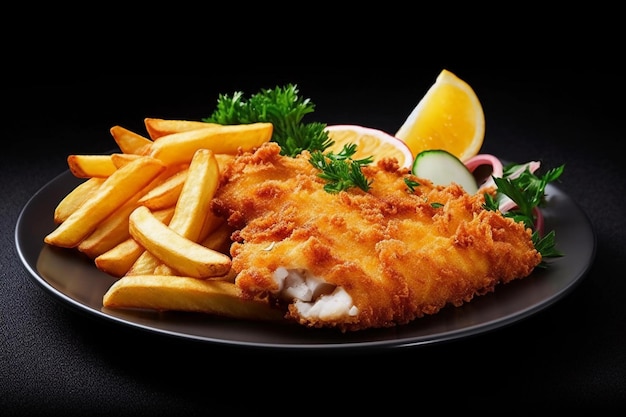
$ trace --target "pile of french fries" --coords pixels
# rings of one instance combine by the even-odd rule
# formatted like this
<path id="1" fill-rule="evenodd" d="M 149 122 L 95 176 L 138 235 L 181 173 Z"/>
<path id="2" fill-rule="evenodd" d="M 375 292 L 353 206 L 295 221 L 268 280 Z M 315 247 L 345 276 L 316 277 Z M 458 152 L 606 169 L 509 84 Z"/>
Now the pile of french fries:
<path id="1" fill-rule="evenodd" d="M 241 125 L 223 125 L 194 121 L 145 118 L 146 136 L 116 125 L 109 130 L 121 152 L 104 155 L 69 155 L 67 160 L 70 171 L 77 177 L 85 179 L 59 202 L 54 211 L 55 229 L 44 238 L 44 243 L 65 248 L 75 248 L 93 260 L 98 269 L 118 279 L 103 296 L 103 306 L 109 308 L 131 308 L 201 312 L 231 317 L 262 320 L 282 318 L 281 313 L 269 305 L 266 300 L 244 298 L 235 284 L 229 253 L 231 229 L 225 221 L 211 213 L 210 204 L 219 185 L 220 169 L 240 151 L 252 150 L 271 139 L 273 127 L 271 123 L 256 123 Z"/>

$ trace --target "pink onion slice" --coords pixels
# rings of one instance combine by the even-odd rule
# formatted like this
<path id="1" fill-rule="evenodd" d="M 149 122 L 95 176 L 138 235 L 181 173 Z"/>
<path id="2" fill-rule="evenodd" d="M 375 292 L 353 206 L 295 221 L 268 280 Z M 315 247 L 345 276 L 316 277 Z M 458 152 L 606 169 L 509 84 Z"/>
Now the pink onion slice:
<path id="1" fill-rule="evenodd" d="M 503 173 L 503 166 L 501 161 L 493 155 L 489 154 L 478 154 L 464 162 L 469 171 L 474 174 L 477 168 L 483 166 L 488 166 L 492 168 L 488 173 L 476 179 L 480 191 L 484 189 L 495 185 L 492 177 L 502 177 Z"/>
<path id="2" fill-rule="evenodd" d="M 530 161 L 530 162 L 523 164 L 519 165 L 519 166 L 514 172 L 507 176 L 507 178 L 516 178 L 520 175 L 525 171 L 527 167 L 531 173 L 534 173 L 540 166 L 540 162 L 536 161 Z"/>

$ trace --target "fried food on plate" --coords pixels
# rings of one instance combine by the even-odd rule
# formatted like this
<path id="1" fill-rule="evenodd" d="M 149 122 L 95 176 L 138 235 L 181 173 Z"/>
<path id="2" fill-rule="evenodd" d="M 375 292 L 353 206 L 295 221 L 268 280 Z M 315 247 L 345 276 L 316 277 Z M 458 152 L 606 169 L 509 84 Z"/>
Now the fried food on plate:
<path id="1" fill-rule="evenodd" d="M 105 179 L 89 198 L 73 212 L 54 230 L 45 237 L 44 241 L 49 244 L 62 247 L 75 247 L 96 228 L 98 224 L 123 205 L 128 200 L 139 192 L 167 168 L 156 158 L 146 156 L 137 159 L 118 169 Z"/>
<path id="2" fill-rule="evenodd" d="M 111 155 L 69 155 L 67 159 L 68 166 L 73 175 L 78 178 L 87 178 L 96 177 L 105 178 L 111 175 L 117 168 L 113 162 Z"/>
<path id="3" fill-rule="evenodd" d="M 240 290 L 231 282 L 216 280 L 201 280 L 189 277 L 158 275 L 136 275 L 123 277 L 112 285 L 103 297 L 103 306 L 110 308 L 140 308 L 164 311 L 173 310 L 178 311 L 199 312 L 240 319 L 261 320 L 282 320 L 282 312 L 268 304 L 266 300 L 252 299 L 244 299 L 240 294 Z"/>
<path id="4" fill-rule="evenodd" d="M 204 226 L 208 221 L 212 228 L 218 226 L 212 222 L 213 214 L 209 211 L 210 203 L 219 184 L 219 165 L 213 151 L 206 149 L 199 149 L 195 151 L 187 171 L 186 177 L 177 199 L 173 215 L 168 225 L 174 232 L 189 240 L 197 242 L 205 238 L 209 231 Z M 149 251 L 145 251 L 135 262 L 127 274 L 136 275 L 152 274 L 161 261 Z"/>
<path id="5" fill-rule="evenodd" d="M 263 320 L 282 318 L 283 311 L 268 303 L 268 299 L 240 297 L 241 290 L 234 285 L 235 276 L 230 269 L 231 259 L 228 253 L 232 228 L 220 217 L 211 212 L 210 204 L 219 184 L 221 169 L 232 161 L 237 153 L 269 140 L 273 126 L 269 123 L 234 126 L 225 126 L 180 120 L 146 119 L 146 126 L 153 127 L 151 140 L 117 125 L 110 130 L 122 152 L 108 155 L 70 155 L 68 163 L 74 176 L 86 179 L 65 196 L 55 208 L 54 219 L 57 228 L 43 238 L 46 244 L 76 249 L 93 259 L 98 269 L 119 278 L 102 299 L 104 306 L 114 308 L 149 308 L 159 310 L 194 311 L 233 317 Z M 186 132 L 200 129 L 204 131 L 197 135 Z M 214 149 L 231 152 L 216 154 Z M 152 138 L 158 139 L 158 145 L 154 145 Z"/>
<path id="6" fill-rule="evenodd" d="M 59 224 L 64 221 L 86 201 L 94 194 L 105 180 L 105 178 L 92 177 L 84 181 L 77 186 L 64 197 L 55 208 L 54 217 L 53 217 L 55 224 Z"/>
<path id="7" fill-rule="evenodd" d="M 84 253 L 89 257 L 93 259 L 109 250 L 129 237 L 128 219 L 132 211 L 140 205 L 139 201 L 141 197 L 154 188 L 156 184 L 160 184 L 171 176 L 172 166 L 164 170 L 141 190 L 133 195 L 121 206 L 111 212 L 106 218 L 99 222 L 95 229 L 78 244 L 77 249 Z M 145 158 L 144 156 L 140 156 L 134 155 L 138 158 Z M 126 164 L 135 159 L 127 160 Z"/>
<path id="8" fill-rule="evenodd" d="M 117 245 L 103 253 L 95 257 L 94 261 L 98 269 L 111 275 L 119 278 L 126 274 L 131 268 L 136 261 L 146 250 L 130 235 L 126 240 L 117 244 Z M 161 222 L 168 224 L 173 216 L 174 207 L 163 209 L 151 212 Z"/>
<path id="9" fill-rule="evenodd" d="M 117 125 L 111 128 L 110 132 L 121 151 L 125 154 L 135 154 L 144 155 L 148 153 L 153 141 L 139 134 Z"/>
<path id="10" fill-rule="evenodd" d="M 167 165 L 189 163 L 198 149 L 209 149 L 218 154 L 236 154 L 240 148 L 247 150 L 253 149 L 261 144 L 271 140 L 273 129 L 272 123 L 256 123 L 237 125 L 219 125 L 174 133 L 160 137 L 152 144 L 150 152 L 151 156 L 160 160 Z"/>
<path id="11" fill-rule="evenodd" d="M 168 266 L 182 275 L 200 279 L 225 275 L 230 269 L 231 262 L 230 257 L 222 253 L 206 247 L 177 233 L 155 217 L 147 207 L 139 206 L 130 214 L 129 223 L 129 233 L 138 243 Z"/>
<path id="12" fill-rule="evenodd" d="M 390 160 L 363 169 L 365 175 L 373 180 L 369 193 L 354 188 L 334 194 L 327 193 L 316 169 L 309 163 L 307 151 L 296 158 L 282 157 L 277 143 L 267 143 L 253 153 L 243 153 L 225 169 L 211 208 L 215 213 L 227 218 L 229 225 L 237 229 L 231 249 L 233 271 L 237 274 L 236 284 L 248 298 L 270 296 L 288 308 L 287 318 L 309 327 L 331 327 L 346 331 L 396 326 L 436 312 L 449 305 L 459 306 L 479 295 L 494 291 L 496 285 L 527 277 L 541 261 L 541 256 L 532 243 L 530 229 L 496 212 L 483 210 L 484 196 L 466 194 L 459 185 L 434 186 L 429 180 L 415 177 Z M 411 192 L 404 180 L 408 178 L 421 184 Z"/>
<path id="13" fill-rule="evenodd" d="M 140 204 L 147 207 L 152 210 L 158 210 L 167 207 L 174 206 L 178 200 L 180 193 L 187 178 L 187 168 L 184 168 L 169 177 L 161 183 L 150 190 L 140 198 L 139 203 Z"/>
<path id="14" fill-rule="evenodd" d="M 176 133 L 203 128 L 219 126 L 218 124 L 199 121 L 180 120 L 176 120 L 156 118 L 144 118 L 144 124 L 149 135 L 152 140 L 155 140 L 161 137 Z"/>

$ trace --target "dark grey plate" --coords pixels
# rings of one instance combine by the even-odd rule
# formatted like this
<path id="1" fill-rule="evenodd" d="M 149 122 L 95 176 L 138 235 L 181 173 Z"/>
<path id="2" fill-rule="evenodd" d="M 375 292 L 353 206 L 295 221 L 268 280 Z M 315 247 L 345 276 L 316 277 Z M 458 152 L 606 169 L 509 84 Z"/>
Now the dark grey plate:
<path id="1" fill-rule="evenodd" d="M 67 171 L 48 183 L 27 202 L 18 219 L 15 234 L 17 251 L 25 267 L 39 286 L 63 303 L 99 318 L 141 330 L 214 344 L 243 346 L 272 349 L 312 349 L 333 350 L 413 347 L 453 340 L 486 332 L 514 323 L 546 308 L 572 290 L 588 271 L 595 256 L 596 238 L 588 217 L 571 198 L 552 185 L 548 185 L 546 192 L 550 201 L 544 212 L 547 230 L 555 229 L 557 248 L 566 255 L 561 258 L 551 259 L 549 268 L 535 271 L 531 276 L 496 288 L 495 292 L 479 297 L 461 307 L 449 307 L 435 315 L 419 319 L 410 324 L 389 329 L 370 330 L 343 334 L 334 330 L 305 328 L 299 325 L 262 323 L 227 319 L 197 313 L 110 310 L 102 307 L 102 297 L 116 279 L 98 270 L 92 261 L 77 251 L 47 246 L 43 242 L 44 237 L 54 229 L 53 212 L 59 201 L 81 181 Z"/>

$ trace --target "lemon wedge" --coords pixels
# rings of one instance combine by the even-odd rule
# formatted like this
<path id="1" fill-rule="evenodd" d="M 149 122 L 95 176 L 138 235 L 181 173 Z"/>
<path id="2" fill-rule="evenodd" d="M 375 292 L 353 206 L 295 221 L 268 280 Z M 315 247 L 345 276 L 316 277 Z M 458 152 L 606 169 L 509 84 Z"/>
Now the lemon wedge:
<path id="1" fill-rule="evenodd" d="M 436 80 L 409 115 L 395 135 L 407 144 L 414 156 L 425 150 L 444 150 L 464 161 L 478 154 L 482 146 L 485 133 L 485 120 L 483 108 L 476 94 L 470 85 L 445 68 L 440 73 Z"/>

